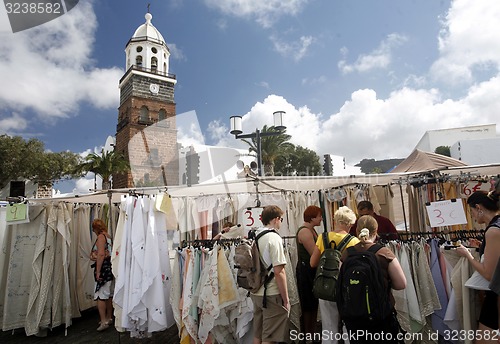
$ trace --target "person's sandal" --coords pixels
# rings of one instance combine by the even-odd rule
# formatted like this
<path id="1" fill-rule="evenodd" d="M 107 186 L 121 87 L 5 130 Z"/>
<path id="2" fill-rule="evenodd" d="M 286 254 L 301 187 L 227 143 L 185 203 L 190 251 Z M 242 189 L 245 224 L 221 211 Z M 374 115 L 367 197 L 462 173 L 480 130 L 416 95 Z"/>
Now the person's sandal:
<path id="1" fill-rule="evenodd" d="M 109 326 L 107 322 L 105 323 L 100 325 L 97 329 L 97 331 L 103 331 L 107 329 L 108 327 L 109 329 Z"/>

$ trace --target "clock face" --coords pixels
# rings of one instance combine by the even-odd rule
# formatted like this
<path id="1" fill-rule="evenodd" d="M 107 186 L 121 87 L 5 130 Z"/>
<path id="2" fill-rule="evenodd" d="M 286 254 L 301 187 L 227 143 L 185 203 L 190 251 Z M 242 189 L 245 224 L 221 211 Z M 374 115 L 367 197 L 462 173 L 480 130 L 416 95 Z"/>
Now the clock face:
<path id="1" fill-rule="evenodd" d="M 156 94 L 159 92 L 159 85 L 157 84 L 150 84 L 150 89 L 151 93 Z"/>

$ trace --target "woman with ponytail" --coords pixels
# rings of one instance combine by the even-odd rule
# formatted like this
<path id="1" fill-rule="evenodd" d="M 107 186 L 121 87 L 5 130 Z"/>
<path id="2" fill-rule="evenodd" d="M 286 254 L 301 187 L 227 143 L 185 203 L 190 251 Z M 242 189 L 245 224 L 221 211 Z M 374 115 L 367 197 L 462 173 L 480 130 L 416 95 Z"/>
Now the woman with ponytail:
<path id="1" fill-rule="evenodd" d="M 500 257 L 500 227 L 499 184 L 498 181 L 495 190 L 489 192 L 483 191 L 475 191 L 467 200 L 472 218 L 480 225 L 485 224 L 486 228 L 483 241 L 479 250 L 480 260 L 475 260 L 468 248 L 461 245 L 457 249 L 457 253 L 462 256 L 466 257 L 475 270 L 481 274 L 486 280 L 491 281 Z M 488 289 L 484 298 L 479 319 L 478 330 L 482 333 L 491 332 L 499 328 L 498 304 L 497 303 L 498 295 L 494 292 Z M 484 343 L 489 342 L 486 340 L 478 340 L 474 343 Z M 490 342 L 495 342 L 495 340 L 490 340 Z"/>
<path id="2" fill-rule="evenodd" d="M 385 319 L 369 321 L 363 318 L 358 320 L 352 319 L 346 319 L 345 323 L 349 333 L 361 333 L 374 335 L 389 334 L 391 336 L 381 337 L 385 343 L 399 343 L 397 336 L 400 331 L 400 327 L 396 315 L 394 298 L 390 289 L 401 290 L 406 288 L 406 278 L 398 260 L 392 251 L 388 248 L 375 242 L 377 235 L 378 224 L 375 218 L 370 215 L 365 215 L 358 218 L 356 231 L 360 242 L 352 247 L 357 252 L 364 252 L 375 246 L 369 251 L 374 253 L 381 271 L 383 286 L 388 297 L 384 298 L 390 305 L 383 307 L 391 312 Z M 366 335 L 350 340 L 350 343 L 371 343 L 370 336 Z M 345 263 L 350 254 L 348 249 L 342 255 L 341 260 Z M 351 254 L 355 254 L 353 250 Z"/>

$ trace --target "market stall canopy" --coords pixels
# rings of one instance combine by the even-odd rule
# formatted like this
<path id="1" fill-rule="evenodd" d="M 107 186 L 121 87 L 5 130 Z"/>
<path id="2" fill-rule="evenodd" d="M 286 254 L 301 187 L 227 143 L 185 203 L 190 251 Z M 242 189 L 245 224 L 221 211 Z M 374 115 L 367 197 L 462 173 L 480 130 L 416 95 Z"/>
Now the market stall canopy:
<path id="1" fill-rule="evenodd" d="M 392 170 L 391 173 L 418 172 L 422 172 L 439 170 L 444 168 L 455 167 L 467 166 L 467 164 L 459 160 L 439 154 L 428 152 L 423 151 L 415 149 L 409 156 Z"/>
<path id="2" fill-rule="evenodd" d="M 102 190 L 89 194 L 76 195 L 43 199 L 33 199 L 34 202 L 52 202 L 63 201 L 77 203 L 97 203 L 120 202 L 122 196 L 131 194 L 148 195 L 166 192 L 172 197 L 196 197 L 212 195 L 222 195 L 244 193 L 254 194 L 258 193 L 279 193 L 283 191 L 311 191 L 326 190 L 354 184 L 386 185 L 391 184 L 404 184 L 418 176 L 419 172 L 401 172 L 399 173 L 371 174 L 340 176 L 271 176 L 255 178 L 250 177 L 214 183 L 198 184 L 189 187 L 185 185 L 181 186 L 140 187 L 127 189 Z M 445 175 L 455 178 L 462 178 L 495 176 L 500 174 L 500 164 L 490 164 L 486 165 L 476 165 L 448 167 L 448 166 L 428 170 L 440 175 Z"/>

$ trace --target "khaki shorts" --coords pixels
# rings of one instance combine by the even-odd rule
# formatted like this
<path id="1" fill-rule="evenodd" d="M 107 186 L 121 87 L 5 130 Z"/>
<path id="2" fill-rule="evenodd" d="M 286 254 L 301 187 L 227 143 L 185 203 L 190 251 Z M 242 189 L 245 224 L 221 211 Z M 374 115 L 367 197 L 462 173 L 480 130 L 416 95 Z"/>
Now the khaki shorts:
<path id="1" fill-rule="evenodd" d="M 268 295 L 266 298 L 267 308 L 262 308 L 263 296 L 250 295 L 254 305 L 254 316 L 253 323 L 254 337 L 266 342 L 289 342 L 289 330 L 288 311 L 283 306 L 281 295 Z"/>

